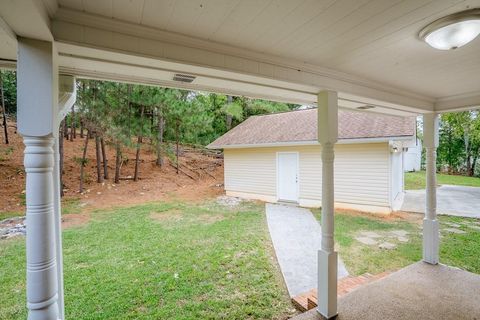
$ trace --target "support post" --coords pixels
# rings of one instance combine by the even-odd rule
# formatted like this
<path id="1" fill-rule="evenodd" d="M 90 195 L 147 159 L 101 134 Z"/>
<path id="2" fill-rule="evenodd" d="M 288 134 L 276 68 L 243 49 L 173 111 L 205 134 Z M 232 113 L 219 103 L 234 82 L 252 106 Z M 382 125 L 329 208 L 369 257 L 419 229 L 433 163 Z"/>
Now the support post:
<path id="1" fill-rule="evenodd" d="M 58 67 L 56 63 L 56 54 L 53 43 L 18 37 L 18 55 L 17 70 L 18 132 L 24 137 L 25 149 L 24 163 L 26 174 L 26 209 L 27 231 L 26 241 L 27 261 L 27 304 L 29 320 L 46 320 L 63 318 L 62 309 L 63 299 L 59 297 L 61 282 L 59 278 L 59 266 L 61 262 L 58 253 L 61 248 L 59 231 L 57 232 L 60 206 L 57 193 L 59 192 L 56 158 L 54 149 L 58 128 L 57 116 L 58 112 Z"/>
<path id="2" fill-rule="evenodd" d="M 337 313 L 337 252 L 334 251 L 334 146 L 338 138 L 338 100 L 337 93 L 332 91 L 323 91 L 318 94 L 318 140 L 321 144 L 322 170 L 322 206 L 321 227 L 322 233 L 321 248 L 318 252 L 318 306 L 317 311 L 323 316 L 328 319 L 335 317 Z"/>
<path id="3" fill-rule="evenodd" d="M 439 130 L 438 123 L 438 114 L 432 113 L 423 115 L 424 146 L 426 150 L 426 195 L 425 216 L 423 222 L 423 261 L 432 264 L 438 264 L 439 260 L 439 223 L 437 219 L 437 214 L 436 210 L 437 206 L 436 191 L 436 151 L 439 143 L 438 130 Z"/>

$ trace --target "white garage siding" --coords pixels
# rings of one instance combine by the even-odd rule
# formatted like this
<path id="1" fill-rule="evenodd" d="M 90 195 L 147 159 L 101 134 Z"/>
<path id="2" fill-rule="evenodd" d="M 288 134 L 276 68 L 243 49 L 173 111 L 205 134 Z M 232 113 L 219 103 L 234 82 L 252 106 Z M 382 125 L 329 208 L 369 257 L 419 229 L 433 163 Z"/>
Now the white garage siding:
<path id="1" fill-rule="evenodd" d="M 276 201 L 276 162 L 277 152 L 299 152 L 299 174 L 300 204 L 307 206 L 319 206 L 321 202 L 321 146 L 295 146 L 293 147 L 230 149 L 224 149 L 225 160 L 225 187 L 227 194 L 259 199 L 269 201 Z M 339 207 L 356 208 L 377 206 L 390 208 L 389 188 L 390 184 L 389 143 L 384 143 L 354 144 L 337 144 L 335 148 L 335 200 Z"/>
<path id="2" fill-rule="evenodd" d="M 240 196 L 268 201 L 276 201 L 276 152 L 270 148 L 254 148 L 250 149 L 243 149 L 225 150 L 224 153 L 225 190 L 231 194 L 235 193 Z"/>

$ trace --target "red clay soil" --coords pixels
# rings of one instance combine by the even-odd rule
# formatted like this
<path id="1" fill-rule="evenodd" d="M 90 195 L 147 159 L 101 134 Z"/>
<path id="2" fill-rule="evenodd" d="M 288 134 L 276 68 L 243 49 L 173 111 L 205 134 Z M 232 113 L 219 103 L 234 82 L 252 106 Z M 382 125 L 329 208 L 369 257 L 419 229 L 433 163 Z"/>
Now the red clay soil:
<path id="1" fill-rule="evenodd" d="M 79 199 L 82 207 L 90 209 L 103 208 L 136 204 L 152 201 L 179 199 L 179 200 L 200 201 L 223 193 L 223 160 L 212 157 L 190 149 L 184 149 L 180 157 L 180 168 L 194 179 L 181 172 L 177 175 L 175 169 L 166 157 L 164 166 L 160 168 L 155 163 L 155 156 L 146 144 L 142 149 L 140 157 L 140 179 L 136 182 L 129 180 L 121 180 L 119 184 L 113 184 L 115 157 L 115 150 L 107 145 L 107 154 L 109 173 L 109 179 L 101 183 L 97 183 L 95 152 L 95 140 L 90 138 L 87 155 L 88 160 L 85 170 L 85 182 L 83 195 L 79 193 L 79 185 L 80 165 L 78 159 L 81 158 L 84 141 L 77 132 L 77 138 L 72 141 L 64 140 L 64 189 L 65 195 L 63 200 Z M 25 174 L 23 164 L 23 153 L 24 147 L 21 136 L 14 133 L 14 128 L 9 126 L 9 134 L 10 144 L 6 145 L 0 142 L 0 212 L 24 211 Z M 126 160 L 122 167 L 121 176 L 125 178 L 133 176 L 134 168 L 135 150 L 123 150 L 123 155 Z"/>

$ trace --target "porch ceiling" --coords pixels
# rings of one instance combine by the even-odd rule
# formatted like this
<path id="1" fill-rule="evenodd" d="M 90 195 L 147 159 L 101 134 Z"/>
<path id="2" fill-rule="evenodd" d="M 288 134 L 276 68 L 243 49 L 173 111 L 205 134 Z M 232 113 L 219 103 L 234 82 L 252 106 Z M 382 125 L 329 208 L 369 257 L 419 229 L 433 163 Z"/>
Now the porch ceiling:
<path id="1" fill-rule="evenodd" d="M 428 23 L 445 15 L 480 5 L 480 1 L 424 0 L 403 1 L 399 0 L 275 0 L 271 1 L 209 0 L 149 0 L 119 1 L 59 0 L 60 7 L 77 10 L 215 42 L 326 67 L 364 77 L 428 96 L 441 97 L 480 91 L 478 76 L 480 72 L 480 41 L 476 41 L 463 49 L 452 52 L 435 51 L 417 38 L 418 31 Z"/>
<path id="2" fill-rule="evenodd" d="M 12 1 L 0 3 L 0 12 L 7 25 L 18 35 L 47 39 L 51 37 L 58 41 L 62 65 L 67 70 L 99 77 L 117 79 L 130 77 L 136 81 L 174 86 L 183 86 L 171 82 L 171 72 L 196 72 L 200 77 L 190 86 L 199 89 L 234 93 L 285 101 L 306 103 L 315 101 L 315 92 L 324 89 L 338 90 L 343 101 L 351 107 L 367 104 L 393 109 L 393 113 L 443 111 L 480 105 L 480 54 L 480 40 L 457 50 L 444 52 L 433 49 L 417 38 L 418 31 L 431 21 L 454 12 L 480 6 L 480 0 L 265 0 L 46 0 L 40 1 L 24 0 L 22 5 Z M 107 67 L 110 53 L 130 54 L 130 61 L 140 67 L 148 67 L 152 64 L 140 65 L 138 56 L 166 63 L 177 63 L 177 69 L 166 69 L 166 77 L 143 79 L 141 73 L 121 73 L 122 68 Z M 92 57 L 92 50 L 84 55 L 73 55 L 67 45 L 100 50 Z M 79 67 L 80 63 L 92 58 L 96 67 Z M 31 19 L 23 22 L 20 16 L 27 10 Z M 1 58 L 12 56 L 0 48 Z M 44 32 L 46 26 L 51 34 Z"/>

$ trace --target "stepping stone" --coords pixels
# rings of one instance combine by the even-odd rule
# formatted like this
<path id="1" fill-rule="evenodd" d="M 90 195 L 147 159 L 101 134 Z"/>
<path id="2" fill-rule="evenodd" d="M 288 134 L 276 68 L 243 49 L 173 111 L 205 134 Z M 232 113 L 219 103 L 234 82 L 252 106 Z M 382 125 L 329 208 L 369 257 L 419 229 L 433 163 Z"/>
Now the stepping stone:
<path id="1" fill-rule="evenodd" d="M 468 225 L 468 227 L 476 230 L 480 230 L 480 226 L 474 225 Z"/>
<path id="2" fill-rule="evenodd" d="M 379 245 L 379 247 L 380 249 L 391 250 L 396 248 L 396 245 L 392 243 L 386 242 L 384 242 Z"/>
<path id="3" fill-rule="evenodd" d="M 388 232 L 390 233 L 390 234 L 395 236 L 404 237 L 409 234 L 408 233 L 408 232 L 404 230 L 393 230 Z"/>
<path id="4" fill-rule="evenodd" d="M 454 228 L 446 228 L 444 229 L 443 230 L 450 233 L 461 234 L 463 234 L 468 233 L 460 229 Z"/>
<path id="5" fill-rule="evenodd" d="M 364 231 L 359 234 L 363 237 L 374 238 L 379 238 L 382 236 L 378 234 L 378 233 L 370 231 Z"/>
<path id="6" fill-rule="evenodd" d="M 396 238 L 399 240 L 397 241 L 403 242 L 405 243 L 409 241 L 409 238 L 407 237 L 400 236 Z"/>
<path id="7" fill-rule="evenodd" d="M 355 239 L 363 244 L 368 245 L 376 245 L 377 243 L 377 241 L 376 240 L 369 237 L 356 237 Z"/>

